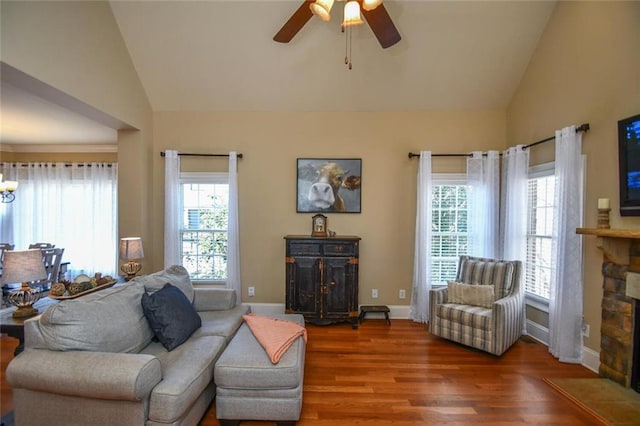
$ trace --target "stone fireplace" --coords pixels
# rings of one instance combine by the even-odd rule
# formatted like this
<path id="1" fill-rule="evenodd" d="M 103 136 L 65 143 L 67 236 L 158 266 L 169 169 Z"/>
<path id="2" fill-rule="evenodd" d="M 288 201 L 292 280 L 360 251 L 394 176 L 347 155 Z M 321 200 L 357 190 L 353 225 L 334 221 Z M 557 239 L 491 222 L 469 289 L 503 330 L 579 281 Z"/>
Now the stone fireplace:
<path id="1" fill-rule="evenodd" d="M 603 285 L 601 339 L 599 375 L 610 379 L 624 386 L 640 392 L 640 363 L 638 359 L 640 352 L 640 288 L 640 230 L 623 230 L 579 228 L 577 234 L 592 235 L 598 236 L 598 246 L 603 252 L 602 274 L 604 278 Z"/>

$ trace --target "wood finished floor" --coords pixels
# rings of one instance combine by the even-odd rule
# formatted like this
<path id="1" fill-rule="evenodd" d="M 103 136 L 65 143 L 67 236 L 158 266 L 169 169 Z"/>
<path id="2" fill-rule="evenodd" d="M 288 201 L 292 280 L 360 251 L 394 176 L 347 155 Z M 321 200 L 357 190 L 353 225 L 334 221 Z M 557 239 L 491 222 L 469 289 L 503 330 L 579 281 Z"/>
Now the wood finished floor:
<path id="1" fill-rule="evenodd" d="M 549 354 L 546 346 L 524 338 L 499 358 L 431 336 L 424 325 L 405 320 L 393 320 L 390 326 L 378 319 L 366 319 L 356 331 L 348 323 L 322 327 L 307 325 L 309 336 L 306 357 L 304 392 L 300 426 L 373 425 L 500 425 L 593 425 L 599 422 L 543 382 L 543 378 L 594 378 L 596 374 L 580 366 L 560 363 Z M 3 376 L 17 341 L 3 335 L 0 339 L 2 376 L 1 410 L 4 415 L 11 410 L 11 391 Z M 214 403 L 201 421 L 200 426 L 217 426 Z M 271 422 L 243 422 L 243 426 L 268 426 Z"/>

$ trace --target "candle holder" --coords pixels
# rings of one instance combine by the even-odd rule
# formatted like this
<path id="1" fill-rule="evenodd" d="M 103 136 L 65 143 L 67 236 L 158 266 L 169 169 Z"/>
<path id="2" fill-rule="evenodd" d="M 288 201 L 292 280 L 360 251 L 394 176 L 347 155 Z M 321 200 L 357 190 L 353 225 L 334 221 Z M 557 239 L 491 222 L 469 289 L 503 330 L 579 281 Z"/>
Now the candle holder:
<path id="1" fill-rule="evenodd" d="M 611 209 L 609 208 L 598 208 L 598 212 L 597 227 L 599 229 L 610 229 L 609 214 Z"/>

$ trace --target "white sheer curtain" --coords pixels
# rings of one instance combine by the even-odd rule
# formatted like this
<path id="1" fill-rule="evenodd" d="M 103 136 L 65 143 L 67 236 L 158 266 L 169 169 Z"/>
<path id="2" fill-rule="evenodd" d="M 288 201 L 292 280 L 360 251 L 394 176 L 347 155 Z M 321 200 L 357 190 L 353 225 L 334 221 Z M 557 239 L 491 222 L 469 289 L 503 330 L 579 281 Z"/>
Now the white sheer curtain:
<path id="1" fill-rule="evenodd" d="M 65 249 L 62 262 L 70 262 L 68 270 L 71 277 L 84 273 L 91 274 L 98 272 L 115 276 L 117 272 L 117 164 L 93 163 L 1 163 L 0 170 L 5 179 L 19 181 L 15 202 L 3 205 L 1 211 L 0 242 L 12 242 L 17 250 L 27 249 L 30 243 L 49 242 Z"/>
<path id="2" fill-rule="evenodd" d="M 164 268 L 174 265 L 182 265 L 182 261 L 180 257 L 180 245 L 181 241 L 180 232 L 180 225 L 181 221 L 179 216 L 181 211 L 179 207 L 181 205 L 180 194 L 180 159 L 177 151 L 173 150 L 165 150 L 165 197 L 164 220 Z"/>
<path id="3" fill-rule="evenodd" d="M 238 199 L 237 155 L 237 152 L 229 152 L 229 159 L 228 183 L 229 187 L 229 198 L 227 248 L 227 275 L 226 288 L 235 289 L 238 302 L 240 301 L 241 293 L 240 257 L 239 234 Z"/>
<path id="4" fill-rule="evenodd" d="M 499 178 L 500 174 L 499 163 L 499 151 L 488 151 L 486 156 L 479 152 L 473 152 L 471 157 L 467 158 L 467 183 L 470 189 L 470 194 L 468 202 L 468 222 L 470 238 L 469 247 L 469 255 L 493 258 L 498 258 L 499 238 Z"/>
<path id="5" fill-rule="evenodd" d="M 502 203 L 500 226 L 500 243 L 501 249 L 498 257 L 508 260 L 519 260 L 524 263 L 526 259 L 527 208 L 529 153 L 529 149 L 524 149 L 522 145 L 510 148 L 503 152 L 502 169 Z"/>
<path id="6" fill-rule="evenodd" d="M 549 315 L 549 351 L 562 362 L 575 363 L 582 363 L 582 335 L 581 331 L 583 308 L 582 271 L 582 255 L 581 238 L 576 233 L 576 228 L 581 227 L 582 221 L 583 167 L 583 158 L 581 152 L 581 133 L 576 133 L 575 126 L 570 126 L 556 132 L 555 143 L 555 172 L 556 180 L 555 189 L 556 213 L 554 218 L 553 261 L 553 273 L 551 281 Z"/>
<path id="7" fill-rule="evenodd" d="M 417 182 L 417 195 L 416 218 L 414 264 L 412 291 L 409 318 L 416 322 L 424 323 L 428 322 L 429 314 L 429 291 L 431 287 L 431 268 L 430 261 L 432 241 L 432 188 L 431 151 L 422 151 L 420 155 Z"/>

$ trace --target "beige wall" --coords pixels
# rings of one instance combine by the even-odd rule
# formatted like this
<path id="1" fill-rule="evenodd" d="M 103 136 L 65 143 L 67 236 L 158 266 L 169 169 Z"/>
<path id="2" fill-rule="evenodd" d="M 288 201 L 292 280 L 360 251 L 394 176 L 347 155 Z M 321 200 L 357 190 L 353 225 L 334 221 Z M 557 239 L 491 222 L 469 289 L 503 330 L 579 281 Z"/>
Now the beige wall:
<path id="1" fill-rule="evenodd" d="M 629 2 L 562 2 L 558 3 L 519 87 L 507 111 L 507 141 L 512 144 L 538 140 L 554 134 L 554 130 L 573 124 L 590 123 L 592 129 L 583 136 L 583 151 L 587 158 L 586 196 L 584 222 L 586 227 L 596 227 L 597 198 L 611 198 L 611 226 L 617 228 L 640 228 L 640 218 L 622 218 L 619 214 L 617 130 L 617 121 L 640 112 L 640 1 Z M 599 352 L 601 315 L 602 279 L 600 269 L 602 254 L 596 247 L 595 237 L 584 237 L 584 320 L 591 325 L 591 337 L 585 340 L 585 346 Z M 553 160 L 553 143 L 549 143 L 540 148 L 532 148 L 532 159 L 536 162 Z"/>
<path id="2" fill-rule="evenodd" d="M 67 2 L 63 1 L 1 1 L 0 59 L 15 68 L 139 130 L 135 131 L 120 131 L 118 136 L 119 188 L 119 236 L 142 236 L 145 242 L 145 250 L 151 250 L 154 244 L 150 221 L 146 220 L 151 202 L 150 184 L 151 180 L 152 113 L 146 95 L 131 61 L 108 2 L 98 1 Z M 53 158 L 62 158 L 66 161 L 76 161 L 65 156 L 42 154 L 42 161 L 54 161 Z M 11 161 L 10 153 L 3 153 L 3 161 Z M 36 161 L 30 153 L 27 158 Z"/>
<path id="3" fill-rule="evenodd" d="M 454 111 L 448 112 L 365 113 L 222 113 L 160 112 L 154 113 L 154 168 L 153 191 L 155 195 L 152 218 L 154 235 L 162 235 L 162 211 L 163 161 L 159 152 L 168 149 L 199 153 L 224 153 L 235 150 L 245 155 L 239 162 L 239 190 L 243 301 L 284 303 L 284 236 L 288 234 L 311 234 L 311 214 L 297 214 L 295 205 L 296 183 L 296 157 L 362 158 L 362 214 L 328 214 L 328 228 L 342 235 L 356 235 L 361 237 L 360 281 L 360 303 L 409 304 L 412 279 L 417 159 L 408 160 L 408 151 L 430 150 L 436 153 L 464 153 L 470 150 L 504 149 L 505 143 L 505 113 L 493 111 Z M 200 160 L 183 165 L 190 170 L 227 170 L 226 160 L 214 159 Z M 464 161 L 446 159 L 434 159 L 434 171 L 464 171 Z M 249 299 L 246 292 L 249 285 L 256 286 L 256 296 Z M 372 301 L 370 297 L 372 287 L 379 289 L 379 298 Z M 155 265 L 161 265 L 162 252 L 155 250 Z M 398 289 L 407 289 L 407 299 L 398 299 Z"/>

